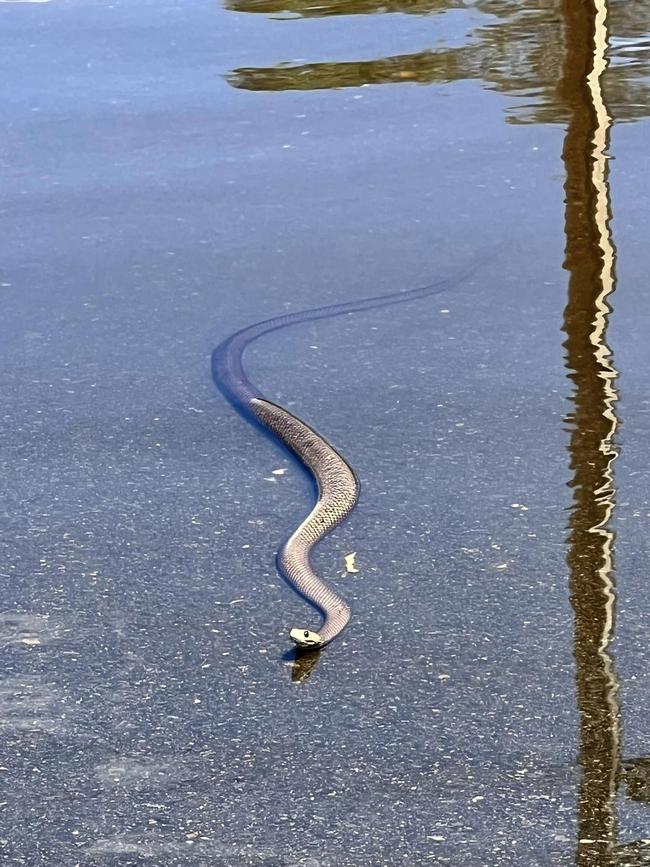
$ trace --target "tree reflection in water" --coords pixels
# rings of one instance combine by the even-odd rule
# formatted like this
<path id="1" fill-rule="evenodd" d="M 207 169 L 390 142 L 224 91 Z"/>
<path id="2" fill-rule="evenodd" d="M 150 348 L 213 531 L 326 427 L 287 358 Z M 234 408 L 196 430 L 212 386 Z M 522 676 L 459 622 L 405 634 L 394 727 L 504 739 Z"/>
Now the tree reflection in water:
<path id="1" fill-rule="evenodd" d="M 320 62 L 301 64 L 281 64 L 271 67 L 249 67 L 233 70 L 228 79 L 234 87 L 251 90 L 308 90 L 353 87 L 369 84 L 407 83 L 430 84 L 475 79 L 500 92 L 521 96 L 521 102 L 508 110 L 508 120 L 520 123 L 567 123 L 570 117 L 569 108 L 558 93 L 558 82 L 562 79 L 568 31 L 563 5 L 555 0 L 479 0 L 471 7 L 484 14 L 485 21 L 473 30 L 467 44 L 457 47 L 444 47 L 366 61 Z M 647 34 L 647 23 L 650 19 L 650 0 L 610 0 L 608 16 L 609 41 L 608 50 L 609 68 L 603 87 L 610 115 L 617 122 L 635 121 L 650 114 L 650 41 Z M 227 7 L 234 11 L 269 15 L 288 14 L 303 18 L 396 12 L 431 16 L 468 6 L 459 0 L 387 0 L 228 0 Z M 577 0 L 576 9 L 583 4 Z"/>

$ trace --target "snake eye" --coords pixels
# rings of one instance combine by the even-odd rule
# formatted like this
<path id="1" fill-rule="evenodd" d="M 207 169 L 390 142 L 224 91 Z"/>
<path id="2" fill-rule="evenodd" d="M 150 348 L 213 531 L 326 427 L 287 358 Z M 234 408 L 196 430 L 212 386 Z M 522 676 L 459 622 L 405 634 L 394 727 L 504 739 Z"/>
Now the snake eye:
<path id="1" fill-rule="evenodd" d="M 304 633 L 304 637 L 307 638 L 309 637 L 309 631 L 305 630 Z"/>

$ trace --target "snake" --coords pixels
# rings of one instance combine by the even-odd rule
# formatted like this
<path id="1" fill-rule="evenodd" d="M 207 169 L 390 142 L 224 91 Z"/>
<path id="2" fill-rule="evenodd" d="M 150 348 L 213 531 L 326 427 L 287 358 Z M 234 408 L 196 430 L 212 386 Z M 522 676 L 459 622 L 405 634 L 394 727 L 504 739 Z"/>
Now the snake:
<path id="1" fill-rule="evenodd" d="M 309 514 L 282 545 L 276 555 L 277 569 L 286 582 L 321 614 L 322 622 L 317 630 L 306 628 L 291 628 L 288 635 L 301 651 L 319 650 L 328 644 L 344 630 L 351 617 L 351 608 L 344 598 L 314 571 L 311 562 L 311 553 L 316 544 L 343 521 L 355 507 L 360 493 L 360 485 L 354 470 L 340 453 L 315 429 L 285 408 L 264 396 L 246 375 L 242 358 L 248 346 L 262 336 L 289 326 L 402 303 L 437 294 L 456 286 L 477 269 L 478 262 L 453 276 L 418 288 L 332 304 L 280 315 L 254 323 L 235 332 L 220 343 L 212 353 L 212 374 L 216 385 L 229 402 L 249 421 L 269 432 L 297 457 L 316 482 L 317 500 Z"/>

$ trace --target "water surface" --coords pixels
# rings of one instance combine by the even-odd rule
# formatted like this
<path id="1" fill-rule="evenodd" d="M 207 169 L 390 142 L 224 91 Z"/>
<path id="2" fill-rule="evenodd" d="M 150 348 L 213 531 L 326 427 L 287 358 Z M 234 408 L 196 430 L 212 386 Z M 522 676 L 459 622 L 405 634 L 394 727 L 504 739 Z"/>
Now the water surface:
<path id="1" fill-rule="evenodd" d="M 2 296 L 2 578 L 0 722 L 3 730 L 0 844 L 7 864 L 298 865 L 344 867 L 420 864 L 606 867 L 650 863 L 647 530 L 650 517 L 647 250 L 650 13 L 648 2 L 550 3 L 335 0 L 234 0 L 227 2 L 1 3 L 3 106 L 0 292 Z M 233 330 L 268 315 L 426 284 L 488 255 L 479 272 L 445 296 L 278 332 L 252 347 L 247 360 L 252 380 L 327 436 L 354 466 L 364 489 L 358 510 L 316 553 L 317 570 L 335 582 L 355 608 L 351 626 L 310 668 L 288 658 L 287 627 L 315 621 L 274 572 L 274 550 L 310 506 L 312 489 L 300 469 L 225 404 L 210 378 L 210 352 Z M 346 573 L 344 557 L 353 551 L 358 573 Z"/>

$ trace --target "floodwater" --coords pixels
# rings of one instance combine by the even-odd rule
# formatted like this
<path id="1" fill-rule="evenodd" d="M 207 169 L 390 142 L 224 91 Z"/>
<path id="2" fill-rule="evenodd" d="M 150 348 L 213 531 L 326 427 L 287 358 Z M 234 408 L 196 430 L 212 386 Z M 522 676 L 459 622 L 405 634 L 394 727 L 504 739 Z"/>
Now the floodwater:
<path id="1" fill-rule="evenodd" d="M 650 4 L 645 0 L 479 0 L 227 0 L 226 5 L 196 0 L 4 2 L 0 3 L 2 99 L 0 281 L 2 366 L 0 605 L 0 852 L 6 865 L 222 865 L 226 867 L 391 867 L 410 865 L 619 867 L 650 864 L 650 511 L 649 268 Z M 323 433 L 348 459 L 363 483 L 360 506 L 316 552 L 315 565 L 351 601 L 355 616 L 343 636 L 319 655 L 295 661 L 286 628 L 317 625 L 317 618 L 274 572 L 274 551 L 310 507 L 312 490 L 300 467 L 226 405 L 210 377 L 210 352 L 233 330 L 269 315 L 424 285 L 479 262 L 475 275 L 445 294 L 391 308 L 284 329 L 256 343 L 246 357 L 252 381 Z"/>

